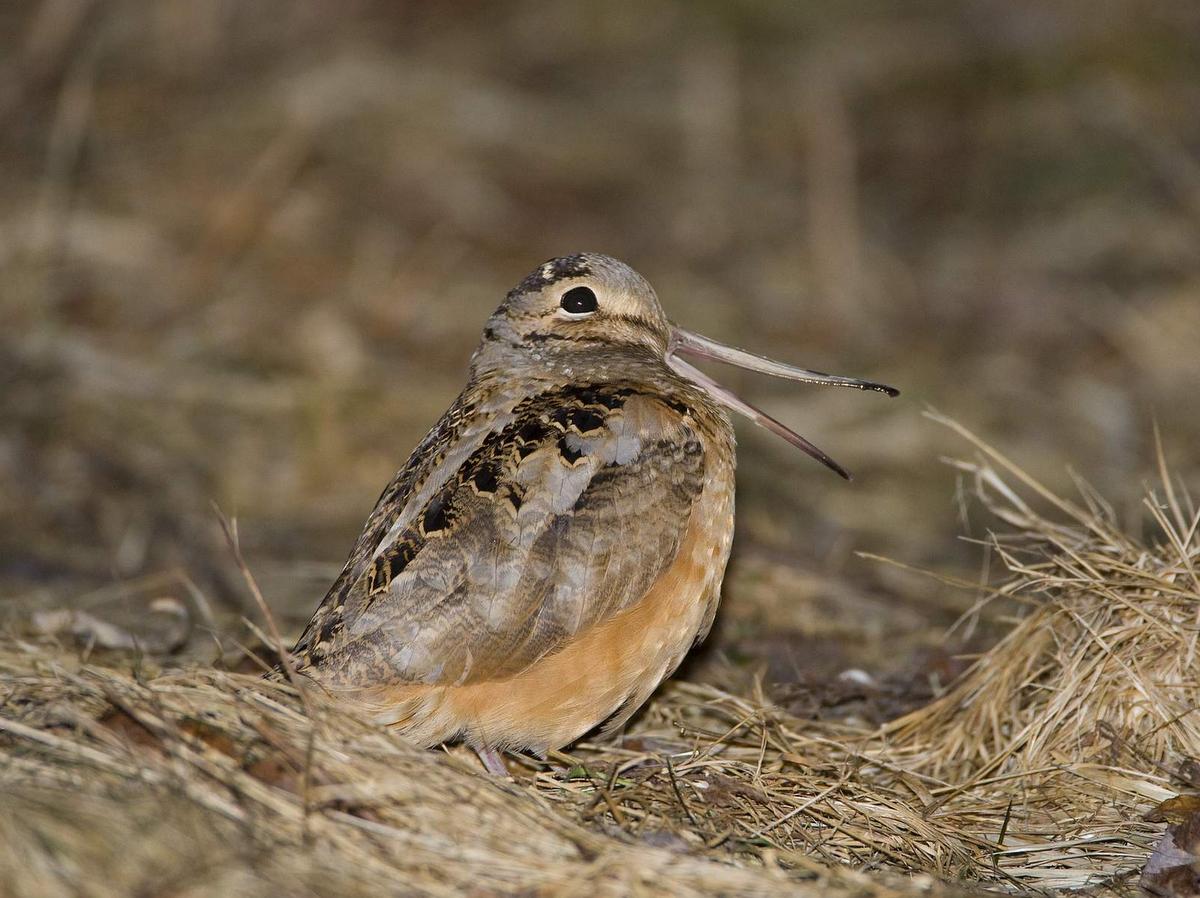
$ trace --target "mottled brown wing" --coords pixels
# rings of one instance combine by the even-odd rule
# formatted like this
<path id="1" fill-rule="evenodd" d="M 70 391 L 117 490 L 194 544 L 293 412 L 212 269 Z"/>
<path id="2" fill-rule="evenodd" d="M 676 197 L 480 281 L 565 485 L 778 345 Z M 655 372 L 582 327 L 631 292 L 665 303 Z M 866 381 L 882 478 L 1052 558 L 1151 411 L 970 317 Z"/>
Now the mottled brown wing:
<path id="1" fill-rule="evenodd" d="M 513 674 L 562 646 L 573 635 L 637 602 L 674 558 L 687 527 L 692 504 L 704 484 L 704 450 L 683 409 L 632 392 L 597 389 L 542 395 L 518 407 L 507 425 L 488 436 L 407 526 L 377 545 L 367 566 L 346 592 L 336 620 L 312 645 L 311 662 L 332 685 L 355 686 L 384 683 L 463 684 Z"/>
<path id="2" fill-rule="evenodd" d="M 353 549 L 343 571 L 331 588 L 320 610 L 325 610 L 329 603 L 342 601 L 349 586 L 358 578 L 373 554 L 406 506 L 415 487 L 427 479 L 431 470 L 443 461 L 449 448 L 463 432 L 465 423 L 482 413 L 481 404 L 469 388 L 460 395 L 413 451 L 403 467 L 382 492 Z M 311 623 L 298 645 L 298 650 L 316 635 Z"/>

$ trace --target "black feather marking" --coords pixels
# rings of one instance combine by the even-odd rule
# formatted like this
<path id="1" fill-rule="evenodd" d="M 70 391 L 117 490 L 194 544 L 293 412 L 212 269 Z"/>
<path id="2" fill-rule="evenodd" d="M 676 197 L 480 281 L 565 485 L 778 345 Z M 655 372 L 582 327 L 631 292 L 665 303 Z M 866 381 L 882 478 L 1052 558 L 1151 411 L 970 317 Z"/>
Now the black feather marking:
<path id="1" fill-rule="evenodd" d="M 527 276 L 509 293 L 507 298 L 511 300 L 527 293 L 536 291 L 564 279 L 587 276 L 592 272 L 583 254 L 575 254 L 550 260 L 541 265 Z"/>
<path id="2" fill-rule="evenodd" d="M 451 519 L 449 498 L 444 492 L 433 497 L 426 508 L 422 521 L 422 529 L 425 534 L 431 534 L 446 529 L 449 525 Z"/>
<path id="3" fill-rule="evenodd" d="M 496 492 L 498 481 L 498 473 L 495 464 L 483 464 L 476 470 L 472 479 L 477 491 L 481 493 L 492 494 Z"/>
<path id="4" fill-rule="evenodd" d="M 580 433 L 584 433 L 600 429 L 605 426 L 605 418 L 600 413 L 588 408 L 573 409 L 569 419 L 570 425 Z"/>
<path id="5" fill-rule="evenodd" d="M 572 466 L 586 455 L 583 450 L 572 447 L 565 436 L 559 439 L 557 444 L 560 455 L 567 464 Z"/>
<path id="6" fill-rule="evenodd" d="M 392 579 L 391 566 L 386 556 L 376 560 L 369 569 L 367 579 L 368 595 L 372 596 L 387 590 Z"/>

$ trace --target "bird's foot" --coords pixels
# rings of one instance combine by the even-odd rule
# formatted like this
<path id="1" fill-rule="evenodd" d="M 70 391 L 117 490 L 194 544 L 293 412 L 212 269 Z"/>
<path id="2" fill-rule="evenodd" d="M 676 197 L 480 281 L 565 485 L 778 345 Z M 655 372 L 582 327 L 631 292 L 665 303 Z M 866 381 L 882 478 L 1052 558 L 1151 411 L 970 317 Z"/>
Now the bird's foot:
<path id="1" fill-rule="evenodd" d="M 511 775 L 502 757 L 499 752 L 492 748 L 480 748 L 476 747 L 474 750 L 488 772 L 494 776 L 508 779 Z"/>

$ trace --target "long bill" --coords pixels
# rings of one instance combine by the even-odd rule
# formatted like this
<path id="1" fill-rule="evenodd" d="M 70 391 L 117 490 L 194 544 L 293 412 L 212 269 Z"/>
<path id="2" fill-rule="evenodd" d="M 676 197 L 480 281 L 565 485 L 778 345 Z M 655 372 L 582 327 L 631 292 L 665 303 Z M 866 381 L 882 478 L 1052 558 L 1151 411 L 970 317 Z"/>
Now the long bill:
<path id="1" fill-rule="evenodd" d="M 718 403 L 776 434 L 822 463 L 847 480 L 851 479 L 850 474 L 822 450 L 771 416 L 735 395 L 679 356 L 684 355 L 726 363 L 749 370 L 804 383 L 846 387 L 880 392 L 893 397 L 900 393 L 897 389 L 883 384 L 852 378 L 833 375 L 792 366 L 747 352 L 673 326 L 665 361 L 674 371 L 702 388 Z"/>

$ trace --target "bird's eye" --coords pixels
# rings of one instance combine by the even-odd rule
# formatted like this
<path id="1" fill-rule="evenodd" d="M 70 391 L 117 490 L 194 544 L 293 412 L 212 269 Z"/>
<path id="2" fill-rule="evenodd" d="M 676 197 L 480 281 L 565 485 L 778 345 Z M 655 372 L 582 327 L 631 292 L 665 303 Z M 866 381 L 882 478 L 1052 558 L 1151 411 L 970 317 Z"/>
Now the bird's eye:
<path id="1" fill-rule="evenodd" d="M 595 312 L 598 304 L 596 295 L 593 290 L 585 286 L 577 286 L 565 292 L 560 299 L 560 308 L 570 316 L 583 316 Z"/>

